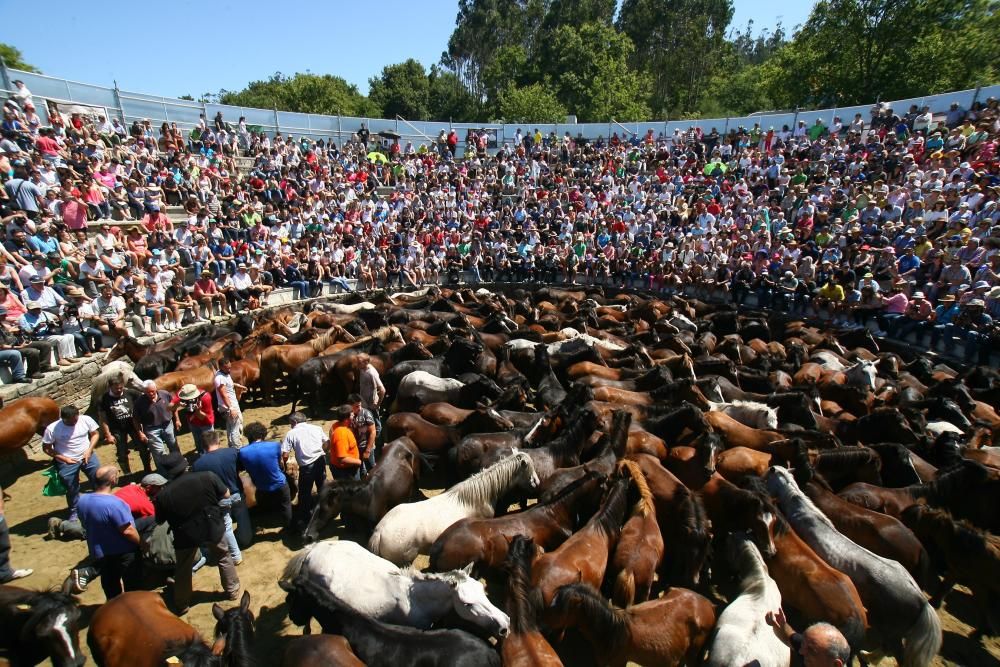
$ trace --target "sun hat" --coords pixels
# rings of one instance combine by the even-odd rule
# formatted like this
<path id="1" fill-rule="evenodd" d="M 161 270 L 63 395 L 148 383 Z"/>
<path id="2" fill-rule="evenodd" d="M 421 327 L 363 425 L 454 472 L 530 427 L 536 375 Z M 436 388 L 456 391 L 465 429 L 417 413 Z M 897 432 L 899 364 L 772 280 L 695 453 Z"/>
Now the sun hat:
<path id="1" fill-rule="evenodd" d="M 915 300 L 920 299 L 924 299 L 925 295 L 922 291 L 917 291 L 913 293 L 911 298 Z"/>
<path id="2" fill-rule="evenodd" d="M 967 305 L 971 307 L 985 307 L 985 302 L 981 299 L 976 298 L 970 300 Z"/>
<path id="3" fill-rule="evenodd" d="M 178 393 L 178 397 L 182 400 L 189 401 L 198 398 L 201 393 L 200 389 L 194 384 L 184 384 Z"/>
<path id="4" fill-rule="evenodd" d="M 25 305 L 28 310 L 41 309 L 41 304 L 37 301 L 28 301 Z"/>

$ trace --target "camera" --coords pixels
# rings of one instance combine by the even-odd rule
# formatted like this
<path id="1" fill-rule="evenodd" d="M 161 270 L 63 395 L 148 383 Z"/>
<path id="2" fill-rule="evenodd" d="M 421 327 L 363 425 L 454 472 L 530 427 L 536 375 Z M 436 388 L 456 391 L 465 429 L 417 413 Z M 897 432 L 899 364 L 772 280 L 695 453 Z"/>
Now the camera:
<path id="1" fill-rule="evenodd" d="M 199 399 L 195 398 L 196 399 L 185 400 L 181 400 L 180 403 L 184 412 L 188 414 L 192 414 L 198 409 Z"/>

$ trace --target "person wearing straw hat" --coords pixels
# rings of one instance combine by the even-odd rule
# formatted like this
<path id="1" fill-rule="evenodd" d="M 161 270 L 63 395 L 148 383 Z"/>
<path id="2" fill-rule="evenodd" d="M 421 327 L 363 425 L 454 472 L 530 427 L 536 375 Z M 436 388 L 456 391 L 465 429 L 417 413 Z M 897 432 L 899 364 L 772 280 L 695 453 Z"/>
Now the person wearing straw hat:
<path id="1" fill-rule="evenodd" d="M 184 384 L 171 402 L 172 406 L 179 405 L 178 413 L 186 417 L 194 440 L 196 451 L 200 454 L 204 452 L 203 434 L 214 428 L 215 416 L 211 393 L 203 391 L 194 384 Z"/>
<path id="2" fill-rule="evenodd" d="M 902 317 L 895 321 L 888 332 L 890 336 L 904 341 L 906 336 L 915 331 L 922 329 L 923 325 L 928 319 L 932 311 L 931 305 L 922 291 L 915 291 L 909 301 Z"/>
<path id="3" fill-rule="evenodd" d="M 991 342 L 991 335 L 994 325 L 992 317 L 985 312 L 985 302 L 980 298 L 973 298 L 965 304 L 955 321 L 955 327 L 965 341 L 964 361 L 971 364 L 974 358 L 978 358 L 978 363 L 982 365 L 988 365 Z"/>
<path id="4" fill-rule="evenodd" d="M 64 309 L 62 320 L 62 332 L 73 335 L 78 353 L 85 357 L 89 357 L 102 351 L 103 333 L 92 324 L 95 317 L 90 301 L 81 287 L 75 285 L 71 285 L 66 288 L 66 295 L 70 302 Z"/>
<path id="5" fill-rule="evenodd" d="M 953 346 L 954 320 L 961 310 L 954 295 L 947 294 L 939 298 L 938 305 L 934 310 L 917 335 L 917 343 L 921 345 L 924 332 L 930 330 L 930 341 L 929 346 L 931 350 L 936 350 L 938 341 L 943 337 L 950 351 Z"/>

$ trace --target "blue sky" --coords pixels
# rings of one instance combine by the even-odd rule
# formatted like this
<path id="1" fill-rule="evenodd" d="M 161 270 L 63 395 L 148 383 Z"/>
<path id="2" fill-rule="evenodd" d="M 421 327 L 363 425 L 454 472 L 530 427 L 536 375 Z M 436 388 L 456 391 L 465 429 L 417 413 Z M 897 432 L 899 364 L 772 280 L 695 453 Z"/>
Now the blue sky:
<path id="1" fill-rule="evenodd" d="M 241 89 L 248 83 L 279 71 L 289 74 L 299 71 L 338 74 L 367 93 L 368 79 L 378 74 L 383 66 L 414 57 L 428 67 L 439 60 L 453 28 L 457 10 L 455 0 L 381 0 L 370 2 L 280 0 L 276 3 L 263 0 L 224 1 L 122 2 L 85 3 L 51 0 L 45 3 L 7 1 L 0 26 L 0 41 L 18 47 L 28 61 L 47 74 L 84 82 L 110 86 L 115 79 L 122 89 L 165 96 L 194 95 L 226 89 Z M 778 16 L 789 29 L 805 21 L 813 2 L 804 0 L 735 0 L 734 26 L 742 28 L 751 17 L 758 29 L 773 24 Z"/>

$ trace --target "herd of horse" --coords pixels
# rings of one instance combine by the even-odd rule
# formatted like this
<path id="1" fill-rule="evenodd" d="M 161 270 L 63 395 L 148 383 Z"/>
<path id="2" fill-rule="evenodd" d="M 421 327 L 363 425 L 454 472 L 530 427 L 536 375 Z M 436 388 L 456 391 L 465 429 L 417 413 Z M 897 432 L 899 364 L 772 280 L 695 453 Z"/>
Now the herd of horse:
<path id="1" fill-rule="evenodd" d="M 251 389 L 243 401 L 303 403 L 314 418 L 343 401 L 357 387 L 357 355 L 367 354 L 388 391 L 379 465 L 363 479 L 331 481 L 322 488 L 302 537 L 306 544 L 276 576 L 287 595 L 287 617 L 306 632 L 287 644 L 281 665 L 308 667 L 335 665 L 789 665 L 793 651 L 765 619 L 781 610 L 798 630 L 822 621 L 837 628 L 859 660 L 890 656 L 906 667 L 928 665 L 940 652 L 943 636 L 937 610 L 957 583 L 967 587 L 976 605 L 967 618 L 977 637 L 1000 633 L 1000 451 L 990 445 L 1000 428 L 1000 372 L 984 367 L 957 369 L 908 352 L 885 352 L 868 331 L 827 331 L 773 314 L 734 310 L 693 300 L 549 288 L 499 292 L 432 288 L 317 305 L 308 313 L 285 310 L 151 346 L 122 338 L 93 390 L 120 372 L 132 381 L 152 379 L 169 391 L 191 382 L 209 390 L 215 362 L 230 357 L 237 381 Z M 134 591 L 101 606 L 90 621 L 88 643 L 98 665 L 248 665 L 253 660 L 254 618 L 246 595 L 236 609 L 213 608 L 217 624 L 211 644 L 170 613 L 154 593 Z M 29 665 L 51 655 L 55 665 L 81 665 L 75 630 L 80 614 L 68 596 L 0 586 L 0 623 L 18 630 L 2 644 Z M 0 436 L 0 448 L 19 448 L 56 413 L 43 399 L 21 399 L 0 411 L 0 422 L 17 425 Z M 139 650 L 136 628 L 155 628 L 156 640 Z M 430 475 L 443 492 L 424 495 Z M 412 565 L 421 554 L 430 562 L 422 571 Z"/>

